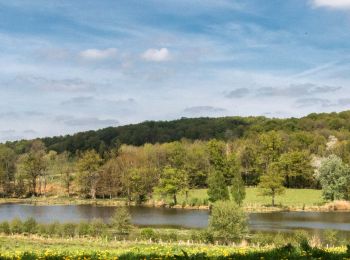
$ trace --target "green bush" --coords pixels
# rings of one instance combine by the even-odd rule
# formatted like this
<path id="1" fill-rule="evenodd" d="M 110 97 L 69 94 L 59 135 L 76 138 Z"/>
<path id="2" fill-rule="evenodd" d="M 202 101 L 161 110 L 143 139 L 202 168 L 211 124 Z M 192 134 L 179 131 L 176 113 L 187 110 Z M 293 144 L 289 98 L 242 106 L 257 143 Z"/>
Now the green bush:
<path id="1" fill-rule="evenodd" d="M 117 234 L 125 235 L 129 233 L 132 227 L 131 222 L 131 217 L 129 212 L 127 208 L 125 207 L 119 207 L 121 208 L 117 208 L 113 216 L 112 217 L 111 222 L 112 226 L 115 230 Z"/>
<path id="2" fill-rule="evenodd" d="M 49 236 L 60 235 L 61 235 L 61 224 L 58 222 L 56 221 L 47 225 L 47 233 Z"/>
<path id="3" fill-rule="evenodd" d="M 6 234 L 10 234 L 11 232 L 10 226 L 8 222 L 9 221 L 5 221 L 1 223 L 0 224 L 0 232 Z"/>
<path id="4" fill-rule="evenodd" d="M 89 234 L 92 236 L 96 237 L 100 236 L 105 233 L 106 229 L 106 224 L 104 223 L 102 219 L 94 219 L 88 224 L 89 226 Z"/>
<path id="5" fill-rule="evenodd" d="M 214 242 L 214 237 L 212 233 L 208 229 L 204 229 L 199 232 L 200 237 L 200 241 L 201 241 L 208 244 L 213 244 Z"/>
<path id="6" fill-rule="evenodd" d="M 154 229 L 150 228 L 144 228 L 146 229 L 142 229 L 140 234 L 142 239 L 148 240 L 157 241 L 158 236 L 157 235 L 157 234 Z"/>
<path id="7" fill-rule="evenodd" d="M 32 234 L 36 233 L 37 225 L 38 225 L 35 219 L 31 217 L 29 218 L 23 222 L 23 232 L 27 233 Z"/>
<path id="8" fill-rule="evenodd" d="M 332 246 L 336 245 L 336 244 L 338 240 L 338 232 L 334 230 L 325 230 L 323 233 L 323 237 L 324 243 L 329 245 Z"/>
<path id="9" fill-rule="evenodd" d="M 65 223 L 60 225 L 60 232 L 62 237 L 74 237 L 76 228 L 77 225 L 73 223 Z"/>
<path id="10" fill-rule="evenodd" d="M 89 223 L 85 222 L 80 222 L 77 227 L 77 234 L 80 236 L 85 236 L 90 235 L 90 227 Z"/>
<path id="11" fill-rule="evenodd" d="M 218 201 L 213 204 L 211 215 L 209 219 L 209 231 L 213 234 L 214 238 L 221 242 L 226 244 L 234 241 L 236 242 L 241 240 L 245 236 L 247 232 L 247 223 L 246 216 L 241 207 L 239 207 L 236 203 L 229 201 Z"/>
<path id="12" fill-rule="evenodd" d="M 19 234 L 23 232 L 23 225 L 22 221 L 18 218 L 16 218 L 12 220 L 10 226 L 11 228 L 11 232 L 17 234 Z"/>
<path id="13" fill-rule="evenodd" d="M 37 227 L 37 233 L 42 236 L 44 236 L 48 235 L 48 225 L 44 224 L 38 224 Z"/>

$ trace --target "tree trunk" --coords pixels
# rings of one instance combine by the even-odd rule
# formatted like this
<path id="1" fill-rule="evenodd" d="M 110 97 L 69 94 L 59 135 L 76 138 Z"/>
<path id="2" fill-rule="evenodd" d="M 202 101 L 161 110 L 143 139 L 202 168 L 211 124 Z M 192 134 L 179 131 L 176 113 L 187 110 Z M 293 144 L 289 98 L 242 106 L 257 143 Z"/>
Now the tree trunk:
<path id="1" fill-rule="evenodd" d="M 177 205 L 177 197 L 175 192 L 173 195 L 174 206 L 175 205 Z"/>
<path id="2" fill-rule="evenodd" d="M 272 196 L 272 207 L 276 206 L 275 205 L 275 194 L 273 191 Z"/>

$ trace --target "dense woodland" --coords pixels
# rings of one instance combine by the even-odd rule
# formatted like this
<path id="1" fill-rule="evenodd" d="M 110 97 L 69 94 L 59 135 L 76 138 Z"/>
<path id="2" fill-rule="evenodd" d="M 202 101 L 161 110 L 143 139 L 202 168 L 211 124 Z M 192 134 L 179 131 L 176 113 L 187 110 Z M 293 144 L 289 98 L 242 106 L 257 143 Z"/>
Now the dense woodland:
<path id="1" fill-rule="evenodd" d="M 327 177 L 334 173 L 332 166 L 339 168 L 342 183 L 338 184 L 338 193 L 324 194 L 327 199 L 349 199 L 350 191 L 345 188 L 350 185 L 348 162 L 350 162 L 350 111 L 326 114 L 311 114 L 303 118 L 277 119 L 270 119 L 263 117 L 239 117 L 182 119 L 168 122 L 149 122 L 80 133 L 70 136 L 57 137 L 9 142 L 0 145 L 0 191 L 2 196 L 11 197 L 44 196 L 55 195 L 73 196 L 77 195 L 88 198 L 109 198 L 122 197 L 135 202 L 142 203 L 156 194 L 171 197 L 176 205 L 178 193 L 187 194 L 189 189 L 200 188 L 208 188 L 209 200 L 213 202 L 231 197 L 239 204 L 244 197 L 244 186 L 260 186 L 264 195 L 274 196 L 283 192 L 284 188 L 327 188 Z"/>

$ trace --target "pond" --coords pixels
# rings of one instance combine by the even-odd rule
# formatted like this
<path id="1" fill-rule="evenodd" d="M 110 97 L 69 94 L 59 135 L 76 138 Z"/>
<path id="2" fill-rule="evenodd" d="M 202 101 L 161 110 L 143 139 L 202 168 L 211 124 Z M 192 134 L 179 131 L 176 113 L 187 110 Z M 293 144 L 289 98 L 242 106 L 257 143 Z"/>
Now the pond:
<path id="1" fill-rule="evenodd" d="M 350 238 L 350 212 L 273 212 L 269 213 L 252 213 L 248 215 L 250 231 L 287 232 L 303 229 L 315 234 L 320 234 L 322 230 L 329 229 L 338 230 L 344 236 Z M 0 207 L 0 221 L 7 220 L 11 220 L 16 217 L 23 219 L 30 217 L 34 218 L 39 222 L 44 222 L 46 223 L 55 221 L 66 222 L 78 222 L 84 220 L 88 221 L 96 218 L 100 218 L 106 221 L 110 218 L 116 209 L 115 207 L 84 205 L 64 205 L 42 206 L 15 204 L 2 204 Z M 209 212 L 204 210 L 191 210 L 160 208 L 136 207 L 130 207 L 130 212 L 132 216 L 132 221 L 135 225 L 142 226 L 165 227 L 196 228 L 203 228 L 207 226 L 208 222 Z"/>

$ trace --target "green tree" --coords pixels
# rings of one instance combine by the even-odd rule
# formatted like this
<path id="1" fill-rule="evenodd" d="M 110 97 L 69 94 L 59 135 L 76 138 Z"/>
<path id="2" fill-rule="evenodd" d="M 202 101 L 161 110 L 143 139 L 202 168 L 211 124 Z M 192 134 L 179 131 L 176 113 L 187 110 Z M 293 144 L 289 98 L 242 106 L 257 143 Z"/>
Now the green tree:
<path id="1" fill-rule="evenodd" d="M 162 195 L 163 196 L 171 195 L 173 198 L 173 202 L 176 206 L 177 202 L 177 193 L 181 192 L 186 190 L 188 186 L 188 182 L 186 174 L 183 170 L 176 169 L 169 166 L 166 166 L 161 173 L 161 174 L 158 185 L 155 188 L 155 192 Z"/>
<path id="2" fill-rule="evenodd" d="M 246 216 L 243 210 L 236 203 L 229 201 L 218 201 L 213 204 L 211 214 L 209 220 L 209 231 L 213 234 L 214 238 L 219 240 L 224 243 L 228 243 L 234 241 L 236 242 L 241 240 L 247 233 L 247 221 Z"/>
<path id="3" fill-rule="evenodd" d="M 15 152 L 10 148 L 5 146 L 5 145 L 0 144 L 0 189 L 4 195 L 10 195 L 13 191 L 13 183 L 15 179 L 16 156 Z"/>
<path id="4" fill-rule="evenodd" d="M 319 178 L 322 188 L 323 197 L 328 200 L 350 199 L 350 169 L 348 165 L 344 164 L 340 158 L 335 155 L 331 155 L 323 161 L 319 170 Z"/>
<path id="5" fill-rule="evenodd" d="M 244 199 L 246 194 L 245 190 L 245 186 L 241 175 L 239 163 L 235 154 L 232 153 L 228 156 L 227 161 L 227 166 L 228 176 L 232 176 L 230 189 L 232 198 L 237 204 L 241 205 Z"/>
<path id="6" fill-rule="evenodd" d="M 208 191 L 207 191 L 210 203 L 211 202 L 215 202 L 219 200 L 229 200 L 229 195 L 228 188 L 223 175 L 222 172 L 218 171 L 213 171 L 209 173 L 208 180 Z"/>
<path id="7" fill-rule="evenodd" d="M 275 205 L 275 199 L 276 195 L 280 195 L 284 193 L 285 191 L 283 184 L 284 179 L 282 175 L 279 173 L 278 168 L 276 163 L 269 165 L 269 167 L 267 173 L 261 176 L 260 181 L 258 187 L 260 190 L 260 194 L 263 196 L 270 196 L 271 198 L 271 203 L 274 208 Z"/>
<path id="8" fill-rule="evenodd" d="M 132 228 L 131 220 L 131 216 L 127 208 L 125 207 L 121 207 L 116 209 L 114 214 L 112 217 L 111 222 L 112 226 L 116 231 L 118 234 L 125 235 L 129 233 Z"/>
<path id="9" fill-rule="evenodd" d="M 44 175 L 46 170 L 47 170 L 47 166 L 45 158 L 45 147 L 42 141 L 38 140 L 34 140 L 32 144 L 29 153 L 23 155 L 20 160 L 20 167 L 17 168 L 22 172 L 21 176 L 27 180 L 28 180 L 30 193 L 32 195 L 37 195 L 37 186 L 38 178 Z M 41 187 L 39 187 L 39 191 L 41 191 Z"/>
<path id="10" fill-rule="evenodd" d="M 94 199 L 96 198 L 96 187 L 98 182 L 99 176 L 100 167 L 102 163 L 102 161 L 98 153 L 94 150 L 91 150 L 84 153 L 78 161 L 77 165 L 78 169 L 78 173 L 77 180 L 80 187 L 80 192 L 85 196 L 89 196 Z"/>
<path id="11" fill-rule="evenodd" d="M 303 188 L 312 186 L 314 182 L 313 174 L 314 170 L 311 164 L 311 159 L 310 155 L 308 151 L 293 151 L 286 153 L 282 154 L 278 162 L 278 167 L 280 171 L 284 176 L 285 180 L 285 184 L 287 188 Z"/>

